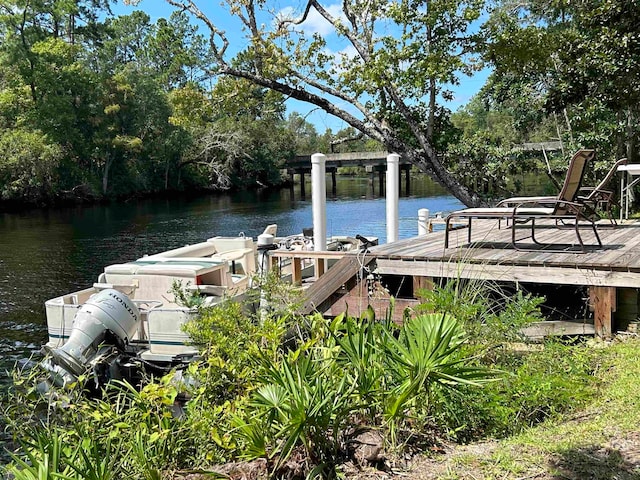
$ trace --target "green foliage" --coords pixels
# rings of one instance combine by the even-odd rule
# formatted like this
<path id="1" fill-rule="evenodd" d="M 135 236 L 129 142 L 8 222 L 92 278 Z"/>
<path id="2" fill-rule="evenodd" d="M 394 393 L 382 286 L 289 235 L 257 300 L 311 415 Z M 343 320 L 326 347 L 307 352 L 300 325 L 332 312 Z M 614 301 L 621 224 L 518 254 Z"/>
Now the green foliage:
<path id="1" fill-rule="evenodd" d="M 190 290 L 189 288 L 191 284 L 190 281 L 183 285 L 182 280 L 174 280 L 168 293 L 170 293 L 175 299 L 175 303 L 183 307 L 196 309 L 204 306 L 205 297 L 201 295 L 197 290 Z"/>
<path id="2" fill-rule="evenodd" d="M 551 342 L 514 351 L 513 342 L 522 340 L 518 330 L 527 323 L 539 319 L 539 299 L 517 292 L 510 293 L 474 282 L 457 281 L 424 293 L 423 308 L 399 326 L 387 319 L 376 320 L 368 311 L 360 319 L 341 314 L 329 322 L 317 314 L 294 322 L 284 307 L 252 315 L 246 305 L 228 301 L 203 310 L 185 329 L 201 349 L 202 361 L 191 363 L 179 376 L 169 375 L 136 388 L 115 381 L 97 398 L 84 395 L 82 378 L 75 387 L 41 396 L 36 387 L 37 369 L 28 376 L 17 376 L 5 402 L 4 419 L 20 444 L 10 469 L 30 479 L 41 470 L 55 478 L 109 478 L 160 479 L 169 471 L 241 459 L 265 458 L 270 475 L 281 478 L 296 472 L 327 477 L 338 475 L 337 465 L 351 454 L 351 447 L 363 431 L 380 431 L 387 445 L 399 449 L 422 438 L 444 435 L 459 441 L 508 435 L 577 408 L 594 395 L 596 383 L 592 373 L 599 355 L 576 345 Z M 276 301 L 278 289 L 272 285 L 270 301 Z"/>
<path id="3" fill-rule="evenodd" d="M 145 479 L 160 478 L 160 472 L 181 467 L 193 454 L 194 444 L 188 432 L 188 425 L 172 413 L 179 386 L 171 375 L 138 390 L 125 383 L 112 382 L 107 388 L 102 399 L 85 396 L 81 384 L 71 390 L 50 392 L 48 396 L 43 396 L 33 386 L 34 377 L 16 381 L 14 389 L 9 394 L 12 403 L 5 403 L 3 415 L 22 447 L 24 455 L 14 454 L 14 465 L 8 469 L 23 471 L 24 478 L 114 479 L 119 478 Z M 39 472 L 46 472 L 46 477 L 28 477 Z"/>
<path id="4" fill-rule="evenodd" d="M 340 448 L 339 442 L 350 424 L 350 413 L 360 406 L 351 399 L 353 387 L 347 383 L 346 377 L 338 374 L 335 363 L 309 351 L 277 363 L 266 360 L 261 369 L 262 385 L 252 394 L 246 419 L 238 419 L 239 434 L 248 443 L 247 455 L 252 458 L 260 456 L 269 459 L 277 458 L 274 468 L 279 470 L 289 458 L 296 447 L 302 446 L 306 457 L 315 465 L 335 462 Z"/>
<path id="5" fill-rule="evenodd" d="M 398 426 L 407 425 L 415 417 L 430 411 L 431 404 L 428 400 L 434 385 L 439 384 L 455 390 L 462 385 L 479 385 L 492 375 L 493 371 L 479 365 L 471 365 L 471 359 L 463 355 L 465 339 L 459 323 L 447 315 L 422 315 L 410 320 L 401 329 L 387 321 L 379 322 L 340 315 L 330 325 L 310 324 L 307 340 L 296 349 L 280 358 L 262 359 L 257 373 L 261 384 L 252 394 L 243 416 L 237 416 L 235 422 L 247 458 L 267 458 L 275 472 L 286 463 L 296 448 L 301 448 L 312 464 L 324 466 L 325 473 L 331 472 L 342 450 L 361 429 L 380 428 L 388 432 L 390 443 L 396 444 Z"/>
<path id="6" fill-rule="evenodd" d="M 494 97 L 503 104 L 514 106 L 514 122 L 526 128 L 532 125 L 533 116 L 546 112 L 549 126 L 572 147 L 583 145 L 597 148 L 600 156 L 608 161 L 625 156 L 634 158 L 637 142 L 638 105 L 637 80 L 640 74 L 640 50 L 634 22 L 629 20 L 639 13 L 637 3 L 614 0 L 606 3 L 591 1 L 548 6 L 548 2 L 533 1 L 520 4 L 514 12 L 506 2 L 495 10 L 487 25 L 488 41 L 487 57 L 496 68 L 490 83 Z"/>
<path id="7" fill-rule="evenodd" d="M 494 349 L 507 342 L 522 341 L 521 329 L 530 323 L 543 320 L 539 307 L 544 302 L 544 298 L 536 297 L 519 289 L 512 291 L 503 289 L 499 285 L 471 280 L 457 279 L 445 282 L 444 285 L 435 285 L 433 289 L 418 292 L 421 302 L 416 311 L 427 311 L 446 312 L 464 323 L 465 330 L 475 345 L 483 345 L 486 350 Z"/>
<path id="8" fill-rule="evenodd" d="M 2 154 L 0 158 L 0 199 L 7 200 L 27 199 L 31 202 L 54 197 L 57 178 L 57 169 L 62 158 L 62 150 L 58 145 L 49 143 L 47 138 L 40 132 L 20 129 L 9 129 L 0 132 L 0 150 Z"/>
<path id="9" fill-rule="evenodd" d="M 508 357 L 501 357 L 501 367 L 510 373 L 501 380 L 490 384 L 481 390 L 464 388 L 457 392 L 440 391 L 436 397 L 438 417 L 449 426 L 450 435 L 460 441 L 466 442 L 479 437 L 504 437 L 518 433 L 539 423 L 579 409 L 596 395 L 598 384 L 593 372 L 597 356 L 588 347 L 563 344 L 559 342 L 547 342 L 543 345 L 534 345 Z"/>
<path id="10" fill-rule="evenodd" d="M 505 372 L 501 378 L 479 389 L 464 386 L 456 390 L 435 388 L 432 397 L 435 407 L 432 411 L 437 423 L 443 425 L 450 436 L 464 442 L 480 437 L 507 436 L 562 413 L 573 411 L 594 395 L 596 385 L 593 373 L 595 355 L 586 348 L 550 341 L 542 345 L 529 343 L 520 330 L 529 323 L 542 320 L 540 306 L 544 299 L 525 294 L 520 290 L 512 292 L 501 289 L 496 285 L 471 281 L 455 280 L 421 293 L 424 301 L 423 308 L 454 313 L 463 319 L 468 341 L 462 351 L 476 356 L 479 362 Z"/>
<path id="11" fill-rule="evenodd" d="M 250 88 L 237 98 L 218 85 L 219 92 L 207 91 L 200 80 L 206 55 L 204 41 L 185 14 L 177 12 L 154 23 L 143 11 L 115 18 L 108 12 L 108 1 L 77 2 L 56 0 L 51 2 L 3 2 L 0 33 L 0 132 L 12 156 L 0 165 L 0 199 L 32 203 L 128 196 L 177 189 L 223 189 L 232 186 L 270 185 L 280 184 L 279 165 L 293 154 L 294 141 L 284 119 L 283 98 L 268 91 Z M 43 137 L 30 142 L 26 135 Z"/>

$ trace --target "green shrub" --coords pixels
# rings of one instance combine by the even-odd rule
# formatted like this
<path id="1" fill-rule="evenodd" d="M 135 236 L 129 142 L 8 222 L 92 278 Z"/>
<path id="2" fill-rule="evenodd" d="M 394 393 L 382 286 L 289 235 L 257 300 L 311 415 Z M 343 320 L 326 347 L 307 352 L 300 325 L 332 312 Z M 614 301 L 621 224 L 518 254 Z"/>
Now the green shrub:
<path id="1" fill-rule="evenodd" d="M 490 384 L 481 389 L 464 388 L 456 392 L 440 390 L 437 396 L 437 406 L 434 411 L 439 423 L 445 425 L 450 436 L 463 442 L 489 437 L 503 437 L 517 433 L 530 426 L 580 408 L 596 394 L 597 382 L 593 374 L 595 355 L 586 347 L 566 345 L 559 342 L 546 342 L 540 349 L 533 349 L 513 356 L 502 366 L 512 372 L 499 381 Z"/>
<path id="2" fill-rule="evenodd" d="M 80 380 L 77 388 L 40 395 L 35 387 L 37 374 L 17 375 L 3 414 L 22 449 L 14 459 L 13 472 L 26 478 L 45 467 L 60 478 L 73 477 L 82 469 L 84 478 L 159 479 L 166 470 L 199 467 L 241 458 L 265 458 L 272 474 L 288 475 L 289 462 L 298 463 L 304 474 L 331 476 L 336 474 L 336 465 L 348 455 L 350 442 L 363 430 L 381 431 L 389 444 L 395 447 L 416 437 L 446 435 L 462 442 L 490 436 L 504 436 L 578 407 L 593 395 L 595 384 L 592 374 L 594 358 L 588 349 L 552 342 L 516 353 L 509 343 L 521 339 L 520 327 L 539 318 L 539 299 L 518 293 L 494 301 L 481 284 L 460 281 L 428 292 L 419 313 L 399 326 L 387 319 L 376 320 L 367 311 L 360 319 L 341 314 L 330 322 L 317 315 L 294 321 L 286 304 L 254 317 L 238 302 L 226 301 L 211 308 L 201 308 L 199 317 L 184 327 L 201 350 L 203 360 L 190 364 L 183 376 L 188 380 L 182 383 L 172 376 L 152 380 L 138 390 L 125 383 L 109 384 L 101 398 L 85 397 Z M 180 393 L 190 398 L 176 415 L 175 402 Z"/>

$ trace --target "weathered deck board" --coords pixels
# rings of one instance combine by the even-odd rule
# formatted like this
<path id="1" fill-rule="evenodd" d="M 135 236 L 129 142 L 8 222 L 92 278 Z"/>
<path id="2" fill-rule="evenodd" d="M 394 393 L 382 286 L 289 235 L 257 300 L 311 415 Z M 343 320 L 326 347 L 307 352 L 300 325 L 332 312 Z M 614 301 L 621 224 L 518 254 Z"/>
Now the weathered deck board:
<path id="1" fill-rule="evenodd" d="M 370 256 L 363 257 L 362 254 L 353 254 L 346 256 L 339 260 L 323 275 L 316 280 L 310 288 L 306 289 L 303 306 L 298 310 L 302 314 L 308 314 L 316 310 L 324 311 L 322 306 L 327 299 L 341 288 L 346 283 L 374 259 Z"/>
<path id="2" fill-rule="evenodd" d="M 596 333 L 603 336 L 611 335 L 617 288 L 640 289 L 640 223 L 632 223 L 613 228 L 608 225 L 598 229 L 603 246 L 597 246 L 592 229 L 582 229 L 581 233 L 587 252 L 570 251 L 556 252 L 530 242 L 528 225 L 518 227 L 517 238 L 523 237 L 521 245 L 536 247 L 528 250 L 516 250 L 512 244 L 512 231 L 503 224 L 500 229 L 496 220 L 474 220 L 472 237 L 469 243 L 466 228 L 450 232 L 448 249 L 444 249 L 444 230 L 369 248 L 365 263 L 375 260 L 375 271 L 382 275 L 411 276 L 415 278 L 465 278 L 481 280 L 579 286 L 588 286 L 598 321 L 594 323 Z M 367 300 L 354 295 L 353 281 L 349 290 L 344 288 L 362 267 L 362 257 L 347 253 L 345 257 L 337 263 L 306 292 L 307 299 L 302 313 L 316 310 L 324 311 L 342 295 Z M 537 239 L 553 248 L 560 244 L 576 245 L 576 237 L 574 228 L 559 228 L 552 224 L 539 226 L 536 230 Z M 590 332 L 592 327 L 579 327 L 582 332 Z"/>
<path id="3" fill-rule="evenodd" d="M 514 249 L 511 243 L 511 228 L 497 228 L 496 220 L 475 220 L 473 226 L 472 242 L 468 244 L 466 228 L 450 232 L 450 247 L 444 250 L 444 232 L 436 232 L 420 237 L 415 237 L 372 248 L 370 253 L 377 258 L 379 270 L 383 273 L 398 274 L 404 270 L 410 275 L 433 276 L 441 271 L 445 277 L 453 274 L 452 265 L 463 264 L 467 275 L 477 274 L 481 277 L 499 274 L 500 278 L 507 277 L 511 271 L 513 278 L 520 281 L 537 279 L 543 283 L 582 282 L 586 285 L 640 287 L 640 224 L 626 224 L 615 228 L 609 227 L 599 228 L 599 234 L 603 244 L 602 248 L 598 247 L 591 229 L 580 229 L 587 249 L 587 253 L 563 252 L 548 252 L 544 248 L 524 251 Z M 574 228 L 558 228 L 553 225 L 541 225 L 536 231 L 539 242 L 572 245 L 576 243 Z M 522 235 L 517 231 L 518 237 L 528 235 L 528 226 L 524 225 Z M 522 245 L 533 245 L 524 240 Z"/>

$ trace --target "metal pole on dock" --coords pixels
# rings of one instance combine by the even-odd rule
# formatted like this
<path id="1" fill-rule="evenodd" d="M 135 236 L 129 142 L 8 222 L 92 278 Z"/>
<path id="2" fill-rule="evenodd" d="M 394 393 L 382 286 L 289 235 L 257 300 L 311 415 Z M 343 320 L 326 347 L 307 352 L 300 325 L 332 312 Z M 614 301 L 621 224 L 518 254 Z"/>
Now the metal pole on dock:
<path id="1" fill-rule="evenodd" d="M 312 172 L 311 170 L 312 184 L 312 204 L 313 232 L 314 250 L 319 251 L 326 250 L 327 247 L 326 236 L 326 158 L 325 154 L 317 153 L 311 156 Z M 324 260 L 318 260 L 316 263 L 316 278 L 324 273 Z"/>
<path id="2" fill-rule="evenodd" d="M 418 210 L 418 235 L 425 235 L 429 233 L 429 210 L 425 208 Z"/>
<path id="3" fill-rule="evenodd" d="M 398 240 L 399 222 L 398 208 L 399 204 L 399 162 L 400 156 L 397 154 L 390 154 L 387 156 L 386 201 L 387 232 L 387 243 L 393 242 Z"/>

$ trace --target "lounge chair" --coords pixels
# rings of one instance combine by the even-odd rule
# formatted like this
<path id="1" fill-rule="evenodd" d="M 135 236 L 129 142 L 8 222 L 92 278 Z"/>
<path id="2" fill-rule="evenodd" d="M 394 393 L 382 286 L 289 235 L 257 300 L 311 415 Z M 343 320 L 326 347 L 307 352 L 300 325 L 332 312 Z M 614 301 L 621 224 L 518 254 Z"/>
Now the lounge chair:
<path id="1" fill-rule="evenodd" d="M 452 220 L 461 218 L 467 219 L 468 237 L 468 242 L 471 243 L 472 223 L 473 218 L 498 219 L 500 228 L 501 219 L 511 223 L 512 235 L 511 242 L 513 247 L 518 250 L 529 250 L 518 245 L 516 237 L 517 224 L 531 222 L 531 239 L 537 246 L 544 246 L 535 239 L 536 220 L 543 219 L 553 219 L 557 225 L 570 225 L 574 227 L 581 253 L 585 251 L 585 246 L 582 240 L 579 229 L 582 222 L 588 222 L 600 247 L 602 245 L 591 211 L 587 204 L 577 197 L 587 164 L 595 157 L 595 151 L 583 149 L 577 152 L 571 159 L 561 191 L 556 197 L 545 197 L 543 202 L 540 197 L 520 197 L 521 202 L 515 203 L 513 199 L 508 199 L 514 203 L 508 206 L 502 205 L 490 208 L 469 208 L 452 212 L 446 217 L 445 226 L 445 248 L 449 247 L 449 235 L 450 231 L 461 227 L 452 226 Z M 565 252 L 566 250 L 544 248 L 548 252 Z"/>
<path id="2" fill-rule="evenodd" d="M 619 167 L 628 163 L 627 158 L 623 158 L 616 161 L 602 180 L 596 187 L 580 187 L 577 196 L 577 201 L 583 203 L 596 220 L 599 218 L 598 211 L 605 211 L 611 224 L 615 226 L 617 223 L 612 210 L 614 206 L 619 205 L 615 198 L 614 191 L 606 189 L 608 185 L 617 173 Z M 538 197 L 513 197 L 500 201 L 496 206 L 500 207 L 505 206 L 515 206 L 527 202 L 535 202 L 540 206 L 548 206 L 547 203 L 555 201 L 558 196 L 542 196 Z"/>

